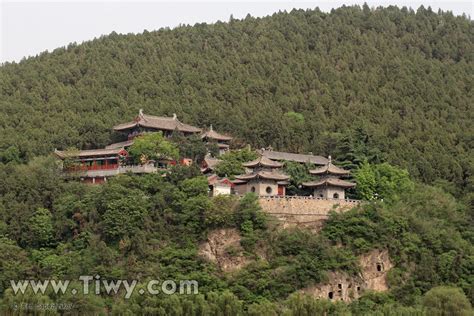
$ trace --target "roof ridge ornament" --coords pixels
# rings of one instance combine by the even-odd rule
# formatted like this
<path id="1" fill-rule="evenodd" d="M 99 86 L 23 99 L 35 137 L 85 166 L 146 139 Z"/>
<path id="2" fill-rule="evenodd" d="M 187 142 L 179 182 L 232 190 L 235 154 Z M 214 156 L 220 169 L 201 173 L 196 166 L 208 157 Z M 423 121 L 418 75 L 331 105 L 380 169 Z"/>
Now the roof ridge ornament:
<path id="1" fill-rule="evenodd" d="M 332 162 L 332 158 L 330 154 L 328 157 L 328 164 L 331 164 Z"/>
<path id="2" fill-rule="evenodd" d="M 142 120 L 146 121 L 145 117 L 144 116 L 143 109 L 139 109 L 139 112 L 137 121 Z"/>
<path id="3" fill-rule="evenodd" d="M 210 131 L 213 131 L 213 127 L 211 123 L 210 126 Z"/>
<path id="4" fill-rule="evenodd" d="M 173 120 L 177 120 L 177 114 L 175 113 L 173 113 Z"/>

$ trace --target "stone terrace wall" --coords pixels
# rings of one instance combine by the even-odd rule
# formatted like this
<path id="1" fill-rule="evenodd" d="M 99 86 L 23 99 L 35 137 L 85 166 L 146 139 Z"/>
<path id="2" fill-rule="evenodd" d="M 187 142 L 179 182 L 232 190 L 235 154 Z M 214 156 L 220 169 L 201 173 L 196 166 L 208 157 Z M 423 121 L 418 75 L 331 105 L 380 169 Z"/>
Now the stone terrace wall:
<path id="1" fill-rule="evenodd" d="M 265 212 L 274 216 L 286 226 L 296 225 L 319 226 L 327 218 L 330 211 L 333 210 L 337 212 L 344 212 L 358 205 L 361 201 L 354 200 L 326 199 L 322 198 L 301 196 L 259 196 L 259 204 Z"/>

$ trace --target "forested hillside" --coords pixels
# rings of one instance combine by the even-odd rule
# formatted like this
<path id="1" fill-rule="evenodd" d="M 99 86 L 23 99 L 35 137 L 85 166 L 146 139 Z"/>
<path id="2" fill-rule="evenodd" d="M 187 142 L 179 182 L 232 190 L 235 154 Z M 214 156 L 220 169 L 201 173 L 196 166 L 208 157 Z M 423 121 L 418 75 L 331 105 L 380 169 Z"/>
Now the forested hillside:
<path id="1" fill-rule="evenodd" d="M 474 126 L 474 25 L 470 19 L 421 8 L 415 11 L 393 7 L 372 10 L 366 7 L 345 7 L 326 13 L 315 10 L 280 13 L 267 17 L 179 27 L 134 35 L 111 35 L 0 67 L 0 314 L 74 315 L 323 315 L 471 315 L 474 301 Z M 202 127 L 212 124 L 216 130 L 236 136 L 235 148 L 250 144 L 254 149 L 271 145 L 275 149 L 335 156 L 335 164 L 350 168 L 357 186 L 347 193 L 364 202 L 346 213 L 331 212 L 325 225 L 281 228 L 280 223 L 261 209 L 255 194 L 209 197 L 209 184 L 196 163 L 186 166 L 174 166 L 157 174 L 113 176 L 103 185 L 89 185 L 67 178 L 51 155 L 54 148 L 97 148 L 117 139 L 111 127 L 135 117 L 141 107 L 151 115 L 177 115 L 181 121 Z M 373 251 L 383 251 L 390 259 L 390 269 L 382 272 L 387 291 L 361 290 L 359 299 L 338 301 L 326 292 L 328 300 L 302 294 L 306 289 L 329 281 L 330 273 L 340 273 L 350 279 L 360 277 L 363 268 L 359 258 Z M 138 280 L 137 290 L 127 299 L 123 290 L 115 294 L 33 293 L 15 294 L 9 280 L 71 280 L 70 288 L 81 289 L 80 275 L 99 276 L 104 280 Z M 155 156 L 203 158 L 206 150 L 201 138 L 176 135 L 168 139 L 152 133 L 130 148 L 131 159 L 138 161 L 147 150 Z M 238 239 L 222 252 L 228 260 L 242 260 L 232 272 L 202 255 L 202 249 L 216 231 L 231 232 Z M 140 294 L 150 280 L 196 280 L 199 284 L 199 295 Z M 255 150 L 235 150 L 223 155 L 215 173 L 228 176 L 245 172 L 241 163 L 256 158 Z M 283 170 L 290 176 L 288 192 L 300 193 L 302 182 L 309 180 L 308 165 L 285 161 Z"/>
<path id="2" fill-rule="evenodd" d="M 275 149 L 333 155 L 341 159 L 348 154 L 375 162 L 386 161 L 408 169 L 412 175 L 426 182 L 442 179 L 455 183 L 458 189 L 472 185 L 473 163 L 473 147 L 474 25 L 468 18 L 421 8 L 415 11 L 393 7 L 371 10 L 366 6 L 341 8 L 328 13 L 298 10 L 262 18 L 230 19 L 227 23 L 201 24 L 130 35 L 111 34 L 80 45 L 75 44 L 13 64 L 5 64 L 0 69 L 0 147 L 3 161 L 16 160 L 26 161 L 37 155 L 72 146 L 85 149 L 106 145 L 112 136 L 110 126 L 133 118 L 141 107 L 149 114 L 177 114 L 181 120 L 200 126 L 212 124 L 219 130 L 226 131 L 257 147 L 271 146 Z"/>

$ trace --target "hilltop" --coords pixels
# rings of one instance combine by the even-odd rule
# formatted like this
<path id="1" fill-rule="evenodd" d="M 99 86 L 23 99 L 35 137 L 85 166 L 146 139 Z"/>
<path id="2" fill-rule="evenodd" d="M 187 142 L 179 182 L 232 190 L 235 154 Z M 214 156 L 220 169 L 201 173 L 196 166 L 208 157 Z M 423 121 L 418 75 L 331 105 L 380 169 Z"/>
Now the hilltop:
<path id="1" fill-rule="evenodd" d="M 318 10 L 297 10 L 261 18 L 231 19 L 228 23 L 199 24 L 132 35 L 111 34 L 79 45 L 75 44 L 0 68 L 0 148 L 2 161 L 17 160 L 25 162 L 37 155 L 47 155 L 55 148 L 75 147 L 85 149 L 102 147 L 114 137 L 110 127 L 133 115 L 142 107 L 147 112 L 171 116 L 174 112 L 185 121 L 201 126 L 213 124 L 217 129 L 230 132 L 242 141 L 258 148 L 269 146 L 284 151 L 332 155 L 342 160 L 365 159 L 376 162 L 385 161 L 407 169 L 417 178 L 428 183 L 441 179 L 455 184 L 455 191 L 471 186 L 473 167 L 472 121 L 474 56 L 473 22 L 467 18 L 420 7 L 417 11 L 394 7 L 372 10 L 366 7 L 342 7 L 325 14 Z"/>

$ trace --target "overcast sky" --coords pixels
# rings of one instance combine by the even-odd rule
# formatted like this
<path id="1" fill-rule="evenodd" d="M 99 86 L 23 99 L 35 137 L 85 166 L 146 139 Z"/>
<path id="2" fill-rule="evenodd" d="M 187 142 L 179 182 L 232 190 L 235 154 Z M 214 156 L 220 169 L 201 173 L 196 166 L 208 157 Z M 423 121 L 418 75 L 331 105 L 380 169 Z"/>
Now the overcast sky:
<path id="1" fill-rule="evenodd" d="M 243 18 L 249 13 L 253 16 L 265 16 L 281 10 L 290 10 L 294 8 L 312 8 L 319 7 L 323 12 L 342 5 L 362 4 L 366 1 L 369 6 L 387 6 L 391 4 L 416 8 L 423 4 L 426 7 L 431 6 L 433 10 L 449 10 L 458 15 L 465 13 L 472 17 L 474 10 L 474 0 L 411 1 L 399 0 L 373 0 L 359 1 L 351 0 L 341 1 L 337 0 L 313 1 L 238 1 L 213 1 L 209 2 L 191 1 L 175 1 L 171 2 L 159 1 L 59 1 L 18 1 L 0 0 L 0 62 L 9 61 L 17 61 L 26 56 L 33 56 L 45 50 L 50 50 L 75 42 L 79 43 L 115 31 L 119 33 L 139 33 L 146 29 L 150 31 L 165 27 L 174 27 L 180 24 L 193 24 L 199 22 L 227 21 L 231 14 L 236 18 Z"/>

